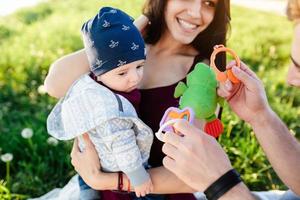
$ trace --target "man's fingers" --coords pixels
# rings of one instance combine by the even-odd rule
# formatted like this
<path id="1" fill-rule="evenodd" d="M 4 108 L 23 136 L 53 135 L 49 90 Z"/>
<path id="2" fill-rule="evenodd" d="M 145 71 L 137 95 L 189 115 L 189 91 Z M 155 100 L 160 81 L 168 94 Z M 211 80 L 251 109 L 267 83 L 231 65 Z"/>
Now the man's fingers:
<path id="1" fill-rule="evenodd" d="M 254 83 L 258 80 L 254 80 L 256 79 L 241 69 L 235 66 L 232 69 L 233 72 L 236 77 L 243 82 L 243 83 L 248 89 L 252 90 L 252 91 L 256 89 L 256 83 Z"/>
<path id="2" fill-rule="evenodd" d="M 252 71 L 245 63 L 241 61 L 241 63 L 240 68 L 245 72 L 254 78 L 259 80 L 255 72 Z M 226 69 L 232 69 L 233 67 L 237 67 L 236 61 L 232 61 L 228 63 L 226 67 Z"/>
<path id="3" fill-rule="evenodd" d="M 223 98 L 226 98 L 230 96 L 230 93 L 224 89 L 222 87 L 221 89 L 221 85 L 217 90 L 218 97 L 219 96 Z"/>
<path id="4" fill-rule="evenodd" d="M 217 90 L 217 94 L 222 97 L 225 98 L 230 96 L 232 91 L 233 91 L 234 87 L 231 82 L 231 81 L 228 80 L 224 83 L 220 83 L 220 84 Z"/>
<path id="5" fill-rule="evenodd" d="M 171 158 L 167 156 L 165 158 L 164 156 L 163 163 L 164 167 L 170 171 L 176 174 L 177 171 L 176 166 L 176 162 Z"/>
<path id="6" fill-rule="evenodd" d="M 250 69 L 245 63 L 241 62 L 241 69 L 251 76 L 252 77 L 258 80 L 260 80 L 257 76 L 255 72 Z"/>
<path id="7" fill-rule="evenodd" d="M 177 148 L 179 148 L 180 142 L 180 141 L 182 138 L 182 137 L 175 133 L 171 132 L 166 132 L 168 133 L 163 134 L 163 140 L 164 142 L 172 145 Z"/>
<path id="8" fill-rule="evenodd" d="M 237 65 L 235 60 L 230 61 L 227 65 L 226 68 L 226 69 L 230 69 L 234 66 L 238 66 Z"/>
<path id="9" fill-rule="evenodd" d="M 176 130 L 182 134 L 188 136 L 188 135 L 193 136 L 194 136 L 200 132 L 201 132 L 200 129 L 198 129 L 194 126 L 185 120 L 183 120 L 176 122 L 173 126 L 175 129 Z"/>
<path id="10" fill-rule="evenodd" d="M 164 153 L 171 158 L 176 160 L 178 156 L 177 149 L 177 148 L 170 144 L 166 143 L 165 143 L 162 148 L 162 152 Z"/>

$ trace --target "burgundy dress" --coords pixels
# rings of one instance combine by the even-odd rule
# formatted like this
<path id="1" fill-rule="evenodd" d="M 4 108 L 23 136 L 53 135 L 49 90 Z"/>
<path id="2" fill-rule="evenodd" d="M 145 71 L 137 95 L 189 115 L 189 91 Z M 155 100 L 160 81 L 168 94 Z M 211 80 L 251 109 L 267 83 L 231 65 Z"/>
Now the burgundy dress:
<path id="1" fill-rule="evenodd" d="M 179 100 L 173 97 L 174 91 L 178 83 L 174 83 L 174 84 L 167 86 L 149 89 L 140 90 L 141 96 L 141 100 L 138 113 L 141 120 L 151 128 L 155 133 L 159 128 L 159 123 L 166 109 L 170 107 L 179 107 Z M 162 147 L 163 143 L 154 136 L 153 144 L 152 144 L 149 161 L 148 161 L 151 167 L 157 167 L 162 166 L 162 161 L 165 155 L 162 151 Z M 130 200 L 133 198 L 128 194 L 122 194 L 110 191 L 101 191 L 101 199 L 106 200 Z M 165 194 L 166 200 L 196 200 L 193 194 L 184 194 Z M 190 71 L 194 69 L 195 61 L 190 70 Z M 127 95 L 127 97 L 130 102 L 130 97 L 129 99 Z M 181 80 L 185 82 L 185 79 Z"/>

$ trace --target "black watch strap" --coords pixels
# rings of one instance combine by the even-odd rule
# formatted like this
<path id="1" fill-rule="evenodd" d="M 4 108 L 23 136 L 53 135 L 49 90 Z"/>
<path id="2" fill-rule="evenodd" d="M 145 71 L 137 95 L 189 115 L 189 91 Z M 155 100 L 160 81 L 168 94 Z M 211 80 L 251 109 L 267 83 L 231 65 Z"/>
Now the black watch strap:
<path id="1" fill-rule="evenodd" d="M 208 200 L 216 200 L 228 191 L 233 187 L 242 181 L 242 180 L 239 174 L 235 169 L 231 169 L 223 175 L 207 188 L 204 192 L 205 195 Z"/>

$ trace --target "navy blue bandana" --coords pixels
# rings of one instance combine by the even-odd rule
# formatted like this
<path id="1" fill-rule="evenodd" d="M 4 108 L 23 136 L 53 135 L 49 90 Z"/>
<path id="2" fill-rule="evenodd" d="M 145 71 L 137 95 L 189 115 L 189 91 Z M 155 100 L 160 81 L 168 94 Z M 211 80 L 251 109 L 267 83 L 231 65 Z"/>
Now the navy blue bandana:
<path id="1" fill-rule="evenodd" d="M 134 26 L 132 18 L 121 10 L 109 7 L 103 7 L 95 17 L 84 23 L 81 30 L 83 38 L 85 49 L 90 66 L 91 71 L 97 76 L 98 76 L 118 67 L 138 60 L 145 59 L 146 55 L 145 47 L 143 39 L 138 29 Z"/>

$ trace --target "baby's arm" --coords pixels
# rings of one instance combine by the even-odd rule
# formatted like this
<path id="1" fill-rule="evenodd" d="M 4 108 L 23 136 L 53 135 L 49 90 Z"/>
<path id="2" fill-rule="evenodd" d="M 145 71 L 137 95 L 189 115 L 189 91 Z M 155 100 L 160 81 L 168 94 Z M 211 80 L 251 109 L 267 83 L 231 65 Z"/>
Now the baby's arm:
<path id="1" fill-rule="evenodd" d="M 105 130 L 109 130 L 107 134 L 105 134 L 107 138 L 104 138 L 105 141 L 110 141 L 109 145 L 113 154 L 116 159 L 117 164 L 121 171 L 125 173 L 128 177 L 132 185 L 134 186 L 137 196 L 144 196 L 148 193 L 150 193 L 153 189 L 152 183 L 150 177 L 148 173 L 144 168 L 140 150 L 137 144 L 135 133 L 132 127 L 132 122 L 128 120 L 116 118 L 109 121 L 106 125 Z"/>

